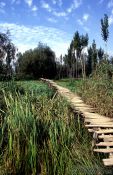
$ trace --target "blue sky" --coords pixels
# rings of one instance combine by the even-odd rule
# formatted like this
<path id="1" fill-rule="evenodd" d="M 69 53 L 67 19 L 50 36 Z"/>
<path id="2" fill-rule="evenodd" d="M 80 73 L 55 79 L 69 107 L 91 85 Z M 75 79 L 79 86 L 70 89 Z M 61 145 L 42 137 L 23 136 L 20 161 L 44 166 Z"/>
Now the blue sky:
<path id="1" fill-rule="evenodd" d="M 95 39 L 98 47 L 104 47 L 104 45 L 101 36 L 100 23 L 100 19 L 103 18 L 104 14 L 107 13 L 109 18 L 109 31 L 110 33 L 108 43 L 108 50 L 112 55 L 113 51 L 113 40 L 112 42 L 113 34 L 113 0 L 0 0 L 0 31 L 5 32 L 8 28 L 10 31 L 12 40 L 14 44 L 18 47 L 19 51 L 23 52 L 28 49 L 36 47 L 39 41 L 45 43 L 51 47 L 55 51 L 57 58 L 61 54 L 65 54 L 71 41 L 74 34 L 77 30 L 82 34 L 88 33 L 89 37 L 89 44 L 91 44 L 94 38 Z"/>

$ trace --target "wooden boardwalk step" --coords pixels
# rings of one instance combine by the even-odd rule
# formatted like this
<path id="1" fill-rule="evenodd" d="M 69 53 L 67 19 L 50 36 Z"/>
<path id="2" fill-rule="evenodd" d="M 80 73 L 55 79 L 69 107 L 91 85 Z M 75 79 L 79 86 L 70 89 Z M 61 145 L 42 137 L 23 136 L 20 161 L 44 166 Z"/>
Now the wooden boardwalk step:
<path id="1" fill-rule="evenodd" d="M 99 119 L 103 119 L 107 117 L 101 115 L 97 113 L 91 113 L 87 111 L 83 111 L 84 113 L 84 117 L 87 118 Z M 93 107 L 93 109 L 94 109 L 94 108 Z"/>
<path id="2" fill-rule="evenodd" d="M 113 166 L 113 158 L 109 158 L 107 159 L 103 159 L 103 162 L 105 166 Z"/>
<path id="3" fill-rule="evenodd" d="M 95 131 L 95 133 L 100 134 L 108 134 L 113 133 L 113 129 L 102 129 L 104 130 L 101 129 L 97 131 Z"/>
<path id="4" fill-rule="evenodd" d="M 110 124 L 93 124 L 85 125 L 86 127 L 91 128 L 113 128 L 113 124 L 112 123 Z"/>
<path id="5" fill-rule="evenodd" d="M 87 123 L 98 124 L 112 124 L 113 126 L 113 121 L 109 119 L 100 119 L 90 118 L 86 118 L 84 119 L 86 123 L 89 122 Z"/>
<path id="6" fill-rule="evenodd" d="M 102 153 L 113 153 L 113 148 L 105 148 L 103 149 L 96 149 L 92 150 L 95 152 Z"/>
<path id="7" fill-rule="evenodd" d="M 98 139 L 102 139 L 106 142 L 113 142 L 113 135 L 98 135 Z"/>
<path id="8" fill-rule="evenodd" d="M 103 139 L 113 139 L 113 135 L 99 135 L 98 138 Z"/>
<path id="9" fill-rule="evenodd" d="M 97 118 L 99 119 L 91 118 L 85 118 L 86 123 L 87 121 L 91 122 L 104 123 L 112 123 L 113 125 L 113 120 L 112 119 L 102 118 L 103 119 Z"/>
<path id="10" fill-rule="evenodd" d="M 105 116 L 101 115 L 97 113 L 95 113 L 96 110 L 89 105 L 85 104 L 81 98 L 77 94 L 73 93 L 69 90 L 66 88 L 62 87 L 58 85 L 53 81 L 52 80 L 44 79 L 42 77 L 42 80 L 48 84 L 51 88 L 53 86 L 56 90 L 61 96 L 65 97 L 70 104 L 70 105 L 73 110 L 74 111 L 79 113 L 77 114 L 81 114 L 81 115 L 84 119 L 84 123 L 88 130 L 88 131 L 93 133 L 93 138 L 95 142 L 97 138 L 98 139 L 103 139 L 103 142 L 98 143 L 94 143 L 98 148 L 100 147 L 100 149 L 94 149 L 94 152 L 103 153 L 109 153 L 109 159 L 103 159 L 103 162 L 105 166 L 113 166 L 113 148 L 109 148 L 113 146 L 113 119 L 109 118 L 108 118 Z M 100 146 L 105 146 L 107 148 L 101 149 L 101 148 Z M 95 136 L 95 140 L 94 138 Z"/>
<path id="11" fill-rule="evenodd" d="M 113 146 L 113 142 L 99 142 L 101 143 L 97 143 L 96 146 Z"/>
<path id="12" fill-rule="evenodd" d="M 87 130 L 91 133 L 95 133 L 93 132 L 97 131 L 97 127 L 96 129 L 89 129 Z"/>

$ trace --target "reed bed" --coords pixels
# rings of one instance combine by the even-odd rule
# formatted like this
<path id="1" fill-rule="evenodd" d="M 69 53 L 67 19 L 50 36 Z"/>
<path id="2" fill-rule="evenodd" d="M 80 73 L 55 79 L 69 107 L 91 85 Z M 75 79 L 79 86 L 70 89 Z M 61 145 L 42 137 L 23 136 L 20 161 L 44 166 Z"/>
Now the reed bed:
<path id="1" fill-rule="evenodd" d="M 0 143 L 0 175 L 16 174 L 19 175 L 21 174 L 30 175 L 91 175 L 104 174 L 104 169 L 102 165 L 99 160 L 99 157 L 95 157 L 91 149 L 91 140 L 86 129 L 84 128 L 83 123 L 78 115 L 74 115 L 71 111 L 68 104 L 64 99 L 59 96 L 55 94 L 50 97 L 47 94 L 39 95 L 34 92 L 30 93 L 26 91 L 23 96 L 20 92 L 11 93 L 3 91 L 4 99 L 6 107 L 6 111 L 0 111 L 5 115 L 1 116 Z"/>
<path id="2" fill-rule="evenodd" d="M 88 104 L 93 106 L 97 112 L 101 114 L 109 117 L 113 117 L 113 82 L 112 78 L 113 78 L 112 74 L 113 70 L 112 66 L 106 63 L 107 64 L 103 63 L 100 65 L 98 65 L 97 69 L 92 75 L 90 78 L 83 81 L 82 80 L 82 84 L 79 87 L 79 93 L 81 97 L 82 95 L 83 100 Z"/>

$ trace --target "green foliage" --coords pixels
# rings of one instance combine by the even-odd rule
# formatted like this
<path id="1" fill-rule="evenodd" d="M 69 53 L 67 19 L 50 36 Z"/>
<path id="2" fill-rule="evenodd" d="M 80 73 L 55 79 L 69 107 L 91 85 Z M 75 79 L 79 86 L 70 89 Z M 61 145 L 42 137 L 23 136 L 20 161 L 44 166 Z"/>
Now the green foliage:
<path id="1" fill-rule="evenodd" d="M 104 57 L 104 50 L 100 47 L 98 50 L 98 57 L 100 63 L 103 59 Z"/>
<path id="2" fill-rule="evenodd" d="M 55 82 L 59 84 L 59 85 L 67 88 L 73 92 L 78 92 L 79 91 L 79 87 L 82 82 L 82 80 L 80 79 L 76 80 L 78 79 L 62 79 Z"/>
<path id="3" fill-rule="evenodd" d="M 16 55 L 16 49 L 10 38 L 10 34 L 8 30 L 6 33 L 1 33 L 0 31 L 0 56 L 1 66 L 0 73 L 4 75 L 2 75 L 3 79 L 4 77 L 11 78 L 12 74 L 12 68 L 11 61 L 15 59 Z M 7 59 L 4 61 L 2 60 Z M 7 61 L 6 62 L 6 63 L 3 62 Z"/>
<path id="4" fill-rule="evenodd" d="M 98 65 L 97 70 L 93 73 L 92 77 L 84 81 L 82 85 L 79 87 L 81 87 L 80 94 L 86 103 L 92 105 L 96 110 L 98 112 L 103 115 L 110 117 L 113 117 L 113 105 L 112 107 L 113 100 L 112 102 L 113 96 L 113 84 L 112 79 L 113 73 L 113 69 L 112 65 L 111 65 L 107 63 L 103 62 L 102 64 Z"/>
<path id="5" fill-rule="evenodd" d="M 0 130 L 0 169 L 3 174 L 17 174 L 34 175 L 38 174 L 45 175 L 72 175 L 76 174 L 81 175 L 93 175 L 98 173 L 102 174 L 104 170 L 102 166 L 93 154 L 89 147 L 91 147 L 90 137 L 84 127 L 82 122 L 78 115 L 74 116 L 70 110 L 66 101 L 59 96 L 51 98 L 46 95 L 36 96 L 36 94 L 28 92 L 27 82 L 25 82 L 24 87 L 26 92 L 23 96 L 18 93 L 14 96 L 11 92 L 4 92 L 5 101 L 7 110 L 4 118 L 1 123 L 2 130 Z M 38 86 L 40 87 L 40 83 Z"/>
<path id="6" fill-rule="evenodd" d="M 47 46 L 43 44 L 39 43 L 38 47 L 33 50 L 29 49 L 31 50 L 26 51 L 23 55 L 21 54 L 18 55 L 18 57 L 19 57 L 16 65 L 17 79 L 24 77 L 24 80 L 27 77 L 34 79 L 37 79 L 42 77 L 49 78 L 54 78 L 56 75 L 56 68 L 55 55 L 53 51 Z"/>
<path id="7" fill-rule="evenodd" d="M 89 41 L 88 34 L 84 35 L 80 35 L 78 31 L 77 32 L 76 31 L 73 39 L 74 45 L 74 49 L 75 49 L 77 53 L 77 57 L 80 57 L 81 55 L 81 53 L 82 49 L 88 45 L 88 39 Z"/>
<path id="8" fill-rule="evenodd" d="M 86 69 L 88 77 L 90 75 L 95 71 L 96 71 L 98 65 L 99 65 L 103 62 L 104 58 L 104 50 L 101 48 L 97 49 L 96 44 L 94 39 L 92 44 L 93 45 L 88 48 L 87 65 L 87 69 Z"/>
<path id="9" fill-rule="evenodd" d="M 101 20 L 101 31 L 102 37 L 105 42 L 107 42 L 109 35 L 108 26 L 109 28 L 108 18 L 107 14 L 104 14 L 104 18 L 102 19 Z"/>
<path id="10" fill-rule="evenodd" d="M 85 76 L 85 67 L 86 61 L 85 63 L 85 58 L 82 54 L 82 50 L 88 45 L 88 39 L 89 41 L 88 34 L 84 35 L 80 35 L 78 31 L 76 31 L 68 49 L 68 53 L 69 54 L 65 55 L 64 60 L 65 65 L 67 66 L 68 76 L 69 77 L 74 78 L 76 74 L 76 78 L 77 78 L 79 74 L 80 77 L 80 73 L 82 69 L 82 76 L 86 77 Z"/>

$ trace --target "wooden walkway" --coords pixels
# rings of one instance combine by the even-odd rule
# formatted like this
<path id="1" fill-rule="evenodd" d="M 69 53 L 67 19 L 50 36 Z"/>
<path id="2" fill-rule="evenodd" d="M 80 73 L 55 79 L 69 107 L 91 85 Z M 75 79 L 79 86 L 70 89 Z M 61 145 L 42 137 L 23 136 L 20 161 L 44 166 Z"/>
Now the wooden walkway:
<path id="1" fill-rule="evenodd" d="M 84 118 L 85 126 L 89 129 L 87 130 L 93 134 L 93 138 L 92 145 L 94 149 L 92 150 L 95 152 L 106 154 L 107 154 L 106 159 L 103 159 L 103 162 L 105 166 L 113 166 L 113 119 L 109 118 L 108 118 L 97 113 L 95 113 L 94 109 L 90 106 L 85 104 L 82 100 L 77 94 L 73 93 L 69 90 L 56 84 L 56 83 L 51 80 L 45 79 L 40 79 L 45 82 L 51 87 L 52 87 L 57 90 L 57 91 L 61 96 L 65 97 L 68 102 L 69 102 L 72 109 L 81 114 Z"/>

